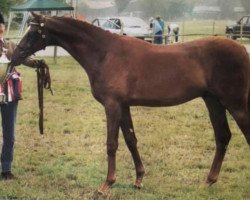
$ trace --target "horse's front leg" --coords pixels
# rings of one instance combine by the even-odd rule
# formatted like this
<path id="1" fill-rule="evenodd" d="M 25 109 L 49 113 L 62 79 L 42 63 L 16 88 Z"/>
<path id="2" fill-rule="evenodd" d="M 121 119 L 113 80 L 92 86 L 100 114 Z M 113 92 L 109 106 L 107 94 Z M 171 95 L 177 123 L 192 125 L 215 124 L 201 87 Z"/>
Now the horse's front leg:
<path id="1" fill-rule="evenodd" d="M 131 116 L 130 109 L 128 106 L 124 106 L 122 109 L 122 113 L 121 128 L 127 145 L 132 155 L 134 161 L 136 172 L 136 180 L 134 186 L 137 188 L 141 188 L 142 186 L 142 182 L 145 172 L 139 153 L 137 147 L 137 139 L 135 135 L 133 124 Z"/>
<path id="2" fill-rule="evenodd" d="M 116 102 L 109 102 L 109 103 L 105 105 L 105 109 L 107 121 L 107 140 L 106 144 L 107 144 L 108 165 L 108 171 L 106 180 L 101 186 L 98 191 L 99 194 L 105 194 L 116 180 L 116 173 L 115 175 L 116 167 L 116 152 L 118 148 L 118 135 L 121 117 L 121 109 L 120 105 Z"/>

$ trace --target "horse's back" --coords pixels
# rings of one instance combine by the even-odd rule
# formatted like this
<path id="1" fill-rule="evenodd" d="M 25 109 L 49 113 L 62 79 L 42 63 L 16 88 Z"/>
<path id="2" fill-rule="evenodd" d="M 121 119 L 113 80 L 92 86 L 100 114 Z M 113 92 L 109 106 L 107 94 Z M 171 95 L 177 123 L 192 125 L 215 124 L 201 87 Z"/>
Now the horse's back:
<path id="1" fill-rule="evenodd" d="M 237 71 L 240 73 L 244 72 L 245 73 L 249 70 L 250 66 L 248 52 L 247 54 L 246 48 L 242 45 L 236 42 L 229 39 L 218 37 L 210 37 L 203 39 L 194 41 L 181 44 L 179 48 L 183 48 L 189 58 L 196 60 L 203 69 L 207 75 L 214 72 L 225 71 L 224 73 L 231 76 L 235 76 L 235 74 L 230 74 L 232 70 Z"/>
<path id="2" fill-rule="evenodd" d="M 108 60 L 112 60 L 112 65 L 116 62 L 116 71 L 124 75 L 120 76 L 118 83 L 116 78 L 109 79 L 110 85 L 116 85 L 119 89 L 118 94 L 122 91 L 127 91 L 123 95 L 129 95 L 129 99 L 136 104 L 142 104 L 154 106 L 155 105 L 174 105 L 185 102 L 204 95 L 209 92 L 225 99 L 228 98 L 227 91 L 232 95 L 238 95 L 239 87 L 242 91 L 242 94 L 249 90 L 249 69 L 250 65 L 248 56 L 244 47 L 236 42 L 226 39 L 218 37 L 211 37 L 204 39 L 174 45 L 160 46 L 149 44 L 139 40 L 127 37 L 121 37 L 121 44 L 116 46 L 115 55 Z M 111 72 L 111 69 L 106 72 Z"/>

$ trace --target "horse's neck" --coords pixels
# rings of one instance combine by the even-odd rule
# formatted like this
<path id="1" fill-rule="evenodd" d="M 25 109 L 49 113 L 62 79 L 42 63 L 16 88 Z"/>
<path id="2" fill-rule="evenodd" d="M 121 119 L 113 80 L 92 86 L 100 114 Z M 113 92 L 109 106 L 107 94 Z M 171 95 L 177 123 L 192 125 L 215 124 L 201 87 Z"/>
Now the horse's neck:
<path id="1" fill-rule="evenodd" d="M 76 27 L 71 27 L 70 31 L 67 30 L 68 27 L 62 27 L 61 32 L 59 28 L 53 31 L 53 37 L 52 42 L 53 40 L 54 45 L 60 46 L 67 50 L 84 68 L 89 76 L 94 74 L 106 54 L 109 43 L 110 45 L 110 40 L 112 40 L 112 36 L 104 31 L 100 29 L 86 23 L 86 22 L 82 23 L 78 30 Z M 63 32 L 63 28 L 65 29 Z"/>

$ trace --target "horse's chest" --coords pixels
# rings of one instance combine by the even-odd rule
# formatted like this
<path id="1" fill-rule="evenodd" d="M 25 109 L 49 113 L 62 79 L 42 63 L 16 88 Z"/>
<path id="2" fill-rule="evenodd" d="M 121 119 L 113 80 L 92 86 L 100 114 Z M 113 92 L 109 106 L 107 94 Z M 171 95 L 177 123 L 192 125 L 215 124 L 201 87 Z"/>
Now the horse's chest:
<path id="1" fill-rule="evenodd" d="M 107 99 L 117 99 L 117 98 L 121 99 L 125 96 L 124 91 L 125 91 L 124 87 L 125 86 L 117 81 L 116 82 L 112 81 L 100 81 L 102 82 L 97 82 L 92 85 L 91 86 L 91 90 L 93 95 L 96 100 L 103 104 L 105 103 Z"/>
<path id="2" fill-rule="evenodd" d="M 103 103 L 107 97 L 109 92 L 107 89 L 106 84 L 105 82 L 100 82 L 98 81 L 97 83 L 97 81 L 91 84 L 91 90 L 92 94 L 97 101 L 103 104 Z"/>

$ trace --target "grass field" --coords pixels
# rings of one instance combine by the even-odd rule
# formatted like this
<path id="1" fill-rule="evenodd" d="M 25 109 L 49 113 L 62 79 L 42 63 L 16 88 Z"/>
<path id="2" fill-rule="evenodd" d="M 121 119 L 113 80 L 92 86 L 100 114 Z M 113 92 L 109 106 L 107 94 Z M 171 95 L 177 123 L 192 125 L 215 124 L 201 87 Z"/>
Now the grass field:
<path id="1" fill-rule="evenodd" d="M 170 199 L 185 200 L 203 199 L 208 200 L 250 200 L 250 149 L 232 118 L 228 116 L 233 136 L 227 152 L 218 182 L 211 187 L 207 187 L 204 183 L 213 158 L 215 147 L 213 133 L 204 104 L 200 99 L 195 100 L 177 107 L 161 108 L 133 107 L 132 112 L 136 134 L 138 139 L 138 146 L 146 171 L 144 186 L 141 190 L 134 190 L 133 185 L 135 177 L 134 165 L 121 134 L 119 140 L 119 149 L 117 153 L 117 181 L 106 196 L 98 196 L 96 191 L 106 176 L 107 167 L 106 154 L 106 122 L 103 107 L 92 98 L 88 80 L 84 71 L 72 58 L 59 58 L 56 66 L 51 59 L 45 59 L 50 64 L 54 97 L 46 90 L 45 95 L 45 135 L 41 136 L 38 131 L 38 112 L 36 88 L 36 75 L 34 70 L 24 67 L 19 67 L 23 77 L 23 98 L 20 102 L 17 123 L 15 154 L 13 165 L 13 172 L 18 178 L 10 181 L 0 181 L 0 199 L 31 199 L 66 200 L 73 199 L 152 200 Z"/>
<path id="2" fill-rule="evenodd" d="M 178 25 L 179 23 L 180 29 L 180 41 L 184 42 L 209 36 L 213 35 L 226 36 L 225 33 L 225 28 L 227 25 L 231 25 L 235 23 L 234 21 L 220 20 L 190 20 L 192 21 L 187 21 L 177 22 Z M 237 41 L 244 44 L 250 44 L 250 40 L 246 38 L 238 38 Z"/>

